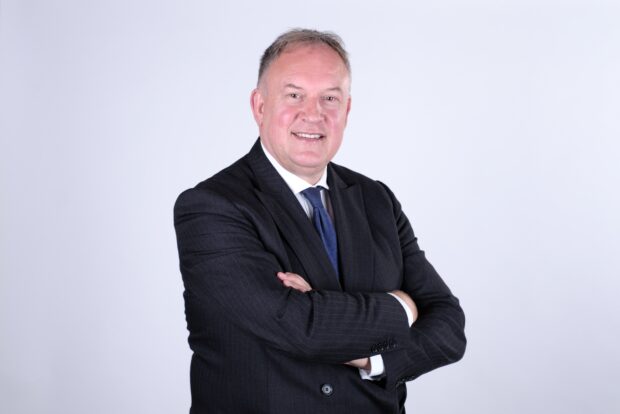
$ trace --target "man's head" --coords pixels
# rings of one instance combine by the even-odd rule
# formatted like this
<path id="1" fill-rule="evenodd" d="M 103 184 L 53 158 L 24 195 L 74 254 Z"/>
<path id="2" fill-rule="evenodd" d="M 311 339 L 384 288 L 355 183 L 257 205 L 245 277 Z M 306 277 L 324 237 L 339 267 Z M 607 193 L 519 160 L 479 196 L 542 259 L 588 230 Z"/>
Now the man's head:
<path id="1" fill-rule="evenodd" d="M 350 69 L 347 54 L 336 35 L 317 31 L 296 29 L 283 34 L 266 50 L 261 60 L 257 87 L 252 93 L 251 102 L 253 114 L 259 128 L 262 143 L 272 156 L 286 169 L 313 184 L 320 178 L 325 167 L 340 147 L 350 108 Z"/>

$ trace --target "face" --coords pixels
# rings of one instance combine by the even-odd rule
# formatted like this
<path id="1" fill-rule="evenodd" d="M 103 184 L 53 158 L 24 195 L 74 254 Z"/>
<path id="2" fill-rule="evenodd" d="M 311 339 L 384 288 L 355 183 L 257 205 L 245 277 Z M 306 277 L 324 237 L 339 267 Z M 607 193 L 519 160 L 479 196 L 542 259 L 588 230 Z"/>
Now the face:
<path id="1" fill-rule="evenodd" d="M 339 55 L 326 45 L 298 45 L 286 50 L 268 67 L 251 99 L 253 114 L 259 128 L 262 143 L 272 156 L 287 170 L 313 184 L 319 180 L 324 169 L 340 147 L 350 108 L 350 77 L 345 65 Z"/>

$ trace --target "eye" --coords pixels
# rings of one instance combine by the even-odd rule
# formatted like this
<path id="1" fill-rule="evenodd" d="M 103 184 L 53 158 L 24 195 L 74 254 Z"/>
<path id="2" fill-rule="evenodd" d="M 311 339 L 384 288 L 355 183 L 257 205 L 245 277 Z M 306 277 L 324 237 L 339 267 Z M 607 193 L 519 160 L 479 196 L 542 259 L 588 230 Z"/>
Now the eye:
<path id="1" fill-rule="evenodd" d="M 300 94 L 295 92 L 292 92 L 288 94 L 289 97 L 293 99 L 297 99 L 300 98 Z"/>
<path id="2" fill-rule="evenodd" d="M 339 99 L 335 96 L 325 96 L 324 99 L 326 101 L 331 102 L 335 102 Z"/>

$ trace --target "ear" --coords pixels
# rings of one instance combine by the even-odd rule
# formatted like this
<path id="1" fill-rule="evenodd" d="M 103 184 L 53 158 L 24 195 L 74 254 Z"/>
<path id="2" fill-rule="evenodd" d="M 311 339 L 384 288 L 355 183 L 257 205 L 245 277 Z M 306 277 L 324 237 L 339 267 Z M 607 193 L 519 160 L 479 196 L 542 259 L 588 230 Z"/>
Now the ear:
<path id="1" fill-rule="evenodd" d="M 260 128 L 263 120 L 264 108 L 264 97 L 258 87 L 252 91 L 251 96 L 251 107 L 252 111 L 255 121 Z"/>

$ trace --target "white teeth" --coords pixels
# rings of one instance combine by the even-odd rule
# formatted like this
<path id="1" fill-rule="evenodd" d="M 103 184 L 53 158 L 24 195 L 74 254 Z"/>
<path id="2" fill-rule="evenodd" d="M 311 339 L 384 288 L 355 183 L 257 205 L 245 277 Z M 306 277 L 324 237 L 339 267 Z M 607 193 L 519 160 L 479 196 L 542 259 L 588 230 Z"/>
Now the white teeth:
<path id="1" fill-rule="evenodd" d="M 303 133 L 299 132 L 295 132 L 294 134 L 299 137 L 309 139 L 318 139 L 322 137 L 322 135 L 320 134 Z"/>

